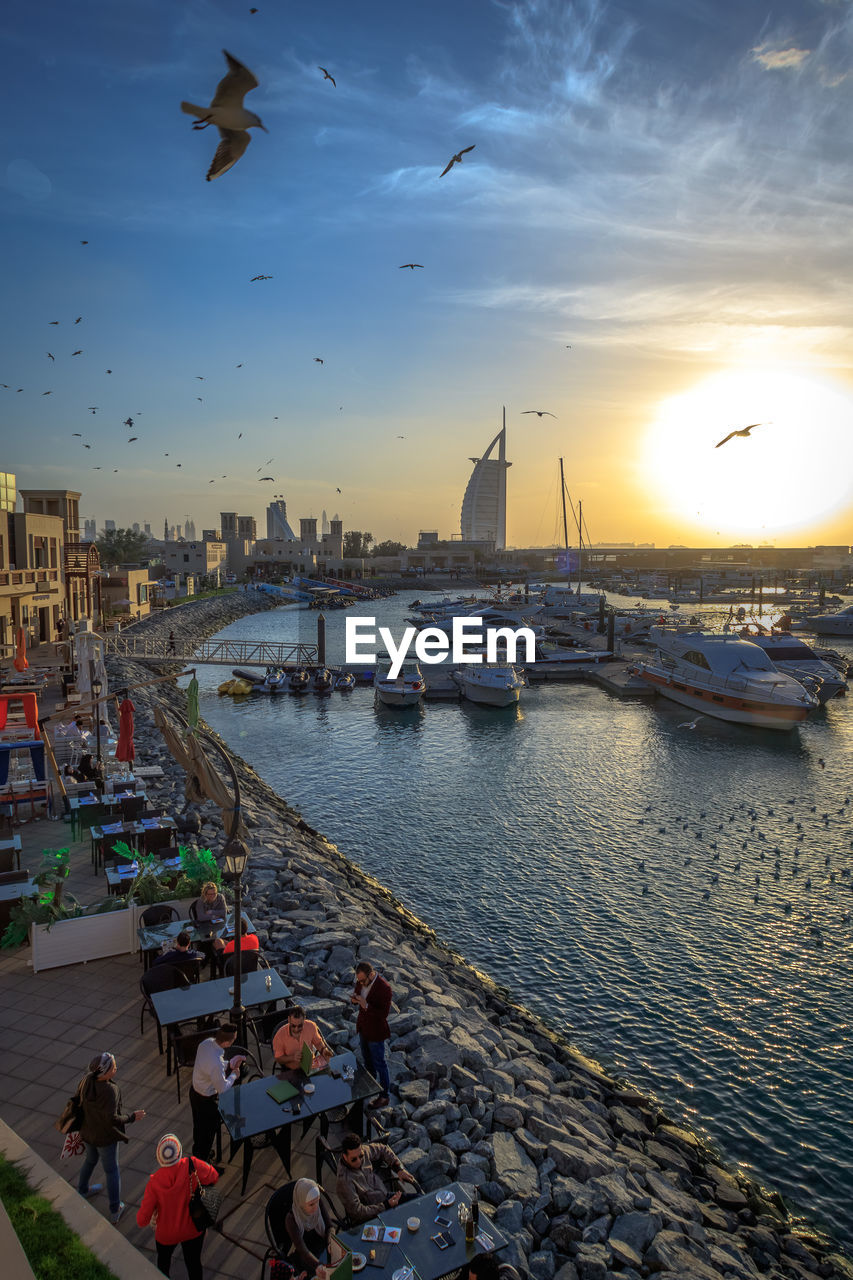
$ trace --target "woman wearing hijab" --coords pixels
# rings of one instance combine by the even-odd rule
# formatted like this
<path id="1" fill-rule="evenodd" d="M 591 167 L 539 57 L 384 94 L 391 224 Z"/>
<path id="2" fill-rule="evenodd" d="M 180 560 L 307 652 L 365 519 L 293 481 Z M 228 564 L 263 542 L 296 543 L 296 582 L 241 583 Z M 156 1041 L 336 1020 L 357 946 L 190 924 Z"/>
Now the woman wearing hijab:
<path id="1" fill-rule="evenodd" d="M 325 1220 L 321 1204 L 321 1194 L 318 1184 L 309 1179 L 303 1178 L 297 1181 L 294 1188 L 292 1209 L 286 1218 L 286 1226 L 292 1245 L 301 1265 L 314 1274 L 319 1266 L 319 1255 L 324 1251 L 328 1252 L 331 1234 L 331 1223 Z"/>
<path id="2" fill-rule="evenodd" d="M 148 1179 L 141 1206 L 137 1213 L 137 1223 L 141 1228 L 154 1221 L 158 1269 L 166 1276 L 170 1275 L 171 1260 L 177 1244 L 181 1245 L 188 1280 L 203 1280 L 201 1257 L 205 1233 L 195 1226 L 189 1212 L 190 1197 L 197 1185 L 210 1186 L 218 1180 L 219 1175 L 214 1167 L 201 1159 L 183 1157 L 181 1143 L 174 1134 L 166 1134 L 157 1143 L 156 1156 L 159 1167 Z"/>
<path id="3" fill-rule="evenodd" d="M 124 1126 L 145 1117 L 145 1110 L 124 1112 L 120 1089 L 113 1081 L 117 1070 L 116 1058 L 111 1053 L 105 1052 L 95 1056 L 90 1063 L 87 1075 L 81 1080 L 79 1088 L 83 1117 L 79 1135 L 87 1148 L 78 1181 L 78 1192 L 87 1199 L 103 1189 L 101 1184 L 90 1184 L 91 1176 L 100 1158 L 106 1177 L 111 1219 L 114 1225 L 118 1223 L 125 1209 L 121 1196 L 120 1174 L 118 1158 L 118 1142 L 128 1142 Z"/>

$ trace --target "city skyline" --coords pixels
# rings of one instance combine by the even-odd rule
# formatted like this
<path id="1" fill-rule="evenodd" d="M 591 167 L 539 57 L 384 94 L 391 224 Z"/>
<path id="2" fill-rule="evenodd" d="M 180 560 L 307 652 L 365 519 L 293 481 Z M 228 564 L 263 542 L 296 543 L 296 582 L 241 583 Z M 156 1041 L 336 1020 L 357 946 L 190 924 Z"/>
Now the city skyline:
<path id="1" fill-rule="evenodd" d="M 850 160 L 843 145 L 852 95 L 853 7 L 821 0 L 764 8 L 758 4 L 582 3 L 536 0 L 407 11 L 383 2 L 359 13 L 334 0 L 321 12 L 268 12 L 203 0 L 179 11 L 161 0 L 70 9 L 50 0 L 37 11 L 19 9 L 4 31 L 10 94 L 25 122 L 0 169 L 0 206 L 8 259 L 0 401 L 7 467 L 21 484 L 79 488 L 85 509 L 129 513 L 118 524 L 180 522 L 191 507 L 198 530 L 214 525 L 222 508 L 263 513 L 273 488 L 299 516 L 337 507 L 345 525 L 413 545 L 421 528 L 458 532 L 470 459 L 494 436 L 507 405 L 507 544 L 550 545 L 561 540 L 557 459 L 563 456 L 570 495 L 582 499 L 591 539 L 700 545 L 850 543 L 853 413 L 849 230 Z M 247 63 L 260 81 L 247 103 L 265 122 L 234 169 L 205 184 L 215 139 L 180 113 L 180 99 L 208 102 L 224 70 L 223 47 Z M 749 422 L 766 423 L 748 439 L 718 440 Z M 474 146 L 444 174 L 449 157 Z"/>

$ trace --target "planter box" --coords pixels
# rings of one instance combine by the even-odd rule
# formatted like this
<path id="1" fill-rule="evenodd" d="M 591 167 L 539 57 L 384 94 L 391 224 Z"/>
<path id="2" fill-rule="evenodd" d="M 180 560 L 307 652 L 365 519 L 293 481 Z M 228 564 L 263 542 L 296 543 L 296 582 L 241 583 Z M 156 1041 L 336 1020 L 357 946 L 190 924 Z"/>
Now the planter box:
<path id="1" fill-rule="evenodd" d="M 49 927 L 45 925 L 33 925 L 30 932 L 31 950 L 31 962 L 34 972 L 49 968 L 81 963 L 117 955 L 132 954 L 138 950 L 137 930 L 139 917 L 146 907 L 135 905 L 130 908 L 105 912 L 101 914 L 58 921 Z M 190 904 L 194 899 L 172 900 L 167 904 L 175 906 L 182 918 L 188 918 Z"/>

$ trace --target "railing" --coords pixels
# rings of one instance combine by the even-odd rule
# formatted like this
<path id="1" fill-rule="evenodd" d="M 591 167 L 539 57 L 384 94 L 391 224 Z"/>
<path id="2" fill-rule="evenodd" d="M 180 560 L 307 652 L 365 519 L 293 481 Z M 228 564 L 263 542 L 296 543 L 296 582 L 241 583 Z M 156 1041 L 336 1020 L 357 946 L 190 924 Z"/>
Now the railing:
<path id="1" fill-rule="evenodd" d="M 259 640 L 255 641 L 218 639 L 193 640 L 158 638 L 119 632 L 105 635 L 106 654 L 141 661 L 171 661 L 202 664 L 252 666 L 315 665 L 318 658 L 317 646 Z"/>

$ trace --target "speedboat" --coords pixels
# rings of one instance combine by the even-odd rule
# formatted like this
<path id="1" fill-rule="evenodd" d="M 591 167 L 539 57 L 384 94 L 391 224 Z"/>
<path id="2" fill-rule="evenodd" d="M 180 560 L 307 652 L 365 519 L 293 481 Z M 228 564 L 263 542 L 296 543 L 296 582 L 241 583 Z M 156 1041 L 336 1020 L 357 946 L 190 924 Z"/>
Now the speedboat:
<path id="1" fill-rule="evenodd" d="M 821 704 L 847 692 L 848 684 L 837 668 L 820 656 L 800 637 L 781 632 L 766 632 L 755 634 L 741 632 L 741 636 L 749 642 L 759 646 L 767 655 L 778 669 L 791 675 L 817 696 Z"/>
<path id="2" fill-rule="evenodd" d="M 355 676 L 351 673 L 339 673 L 336 678 L 334 686 L 335 690 L 343 693 L 353 691 L 356 683 Z"/>
<path id="3" fill-rule="evenodd" d="M 649 641 L 655 650 L 655 656 L 634 664 L 633 671 L 667 699 L 714 718 L 765 728 L 788 730 L 800 723 L 819 705 L 817 698 L 792 676 L 778 670 L 763 649 L 738 636 L 691 629 L 655 626 L 650 629 Z"/>
<path id="4" fill-rule="evenodd" d="M 288 690 L 291 694 L 302 694 L 307 692 L 309 687 L 310 679 L 308 672 L 303 668 L 297 668 L 289 673 L 287 686 Z"/>
<path id="5" fill-rule="evenodd" d="M 377 671 L 374 680 L 375 697 L 385 705 L 393 707 L 404 707 L 418 704 L 425 695 L 425 683 L 418 663 L 413 660 L 405 660 L 397 677 L 390 676 L 390 666 Z"/>
<path id="6" fill-rule="evenodd" d="M 513 666 L 505 662 L 477 663 L 472 662 L 451 673 L 466 699 L 480 704 L 498 707 L 513 705 L 519 701 L 520 693 L 526 682 L 522 674 Z"/>
<path id="7" fill-rule="evenodd" d="M 314 693 L 322 695 L 329 694 L 332 690 L 334 678 L 328 668 L 323 667 L 317 669 L 314 673 L 311 686 Z"/>
<path id="8" fill-rule="evenodd" d="M 835 613 L 811 615 L 792 623 L 792 629 L 807 631 L 822 635 L 853 636 L 853 603 Z"/>
<path id="9" fill-rule="evenodd" d="M 262 687 L 266 691 L 270 693 L 284 692 L 288 686 L 287 674 L 282 668 L 272 667 L 266 668 L 266 675 Z"/>

